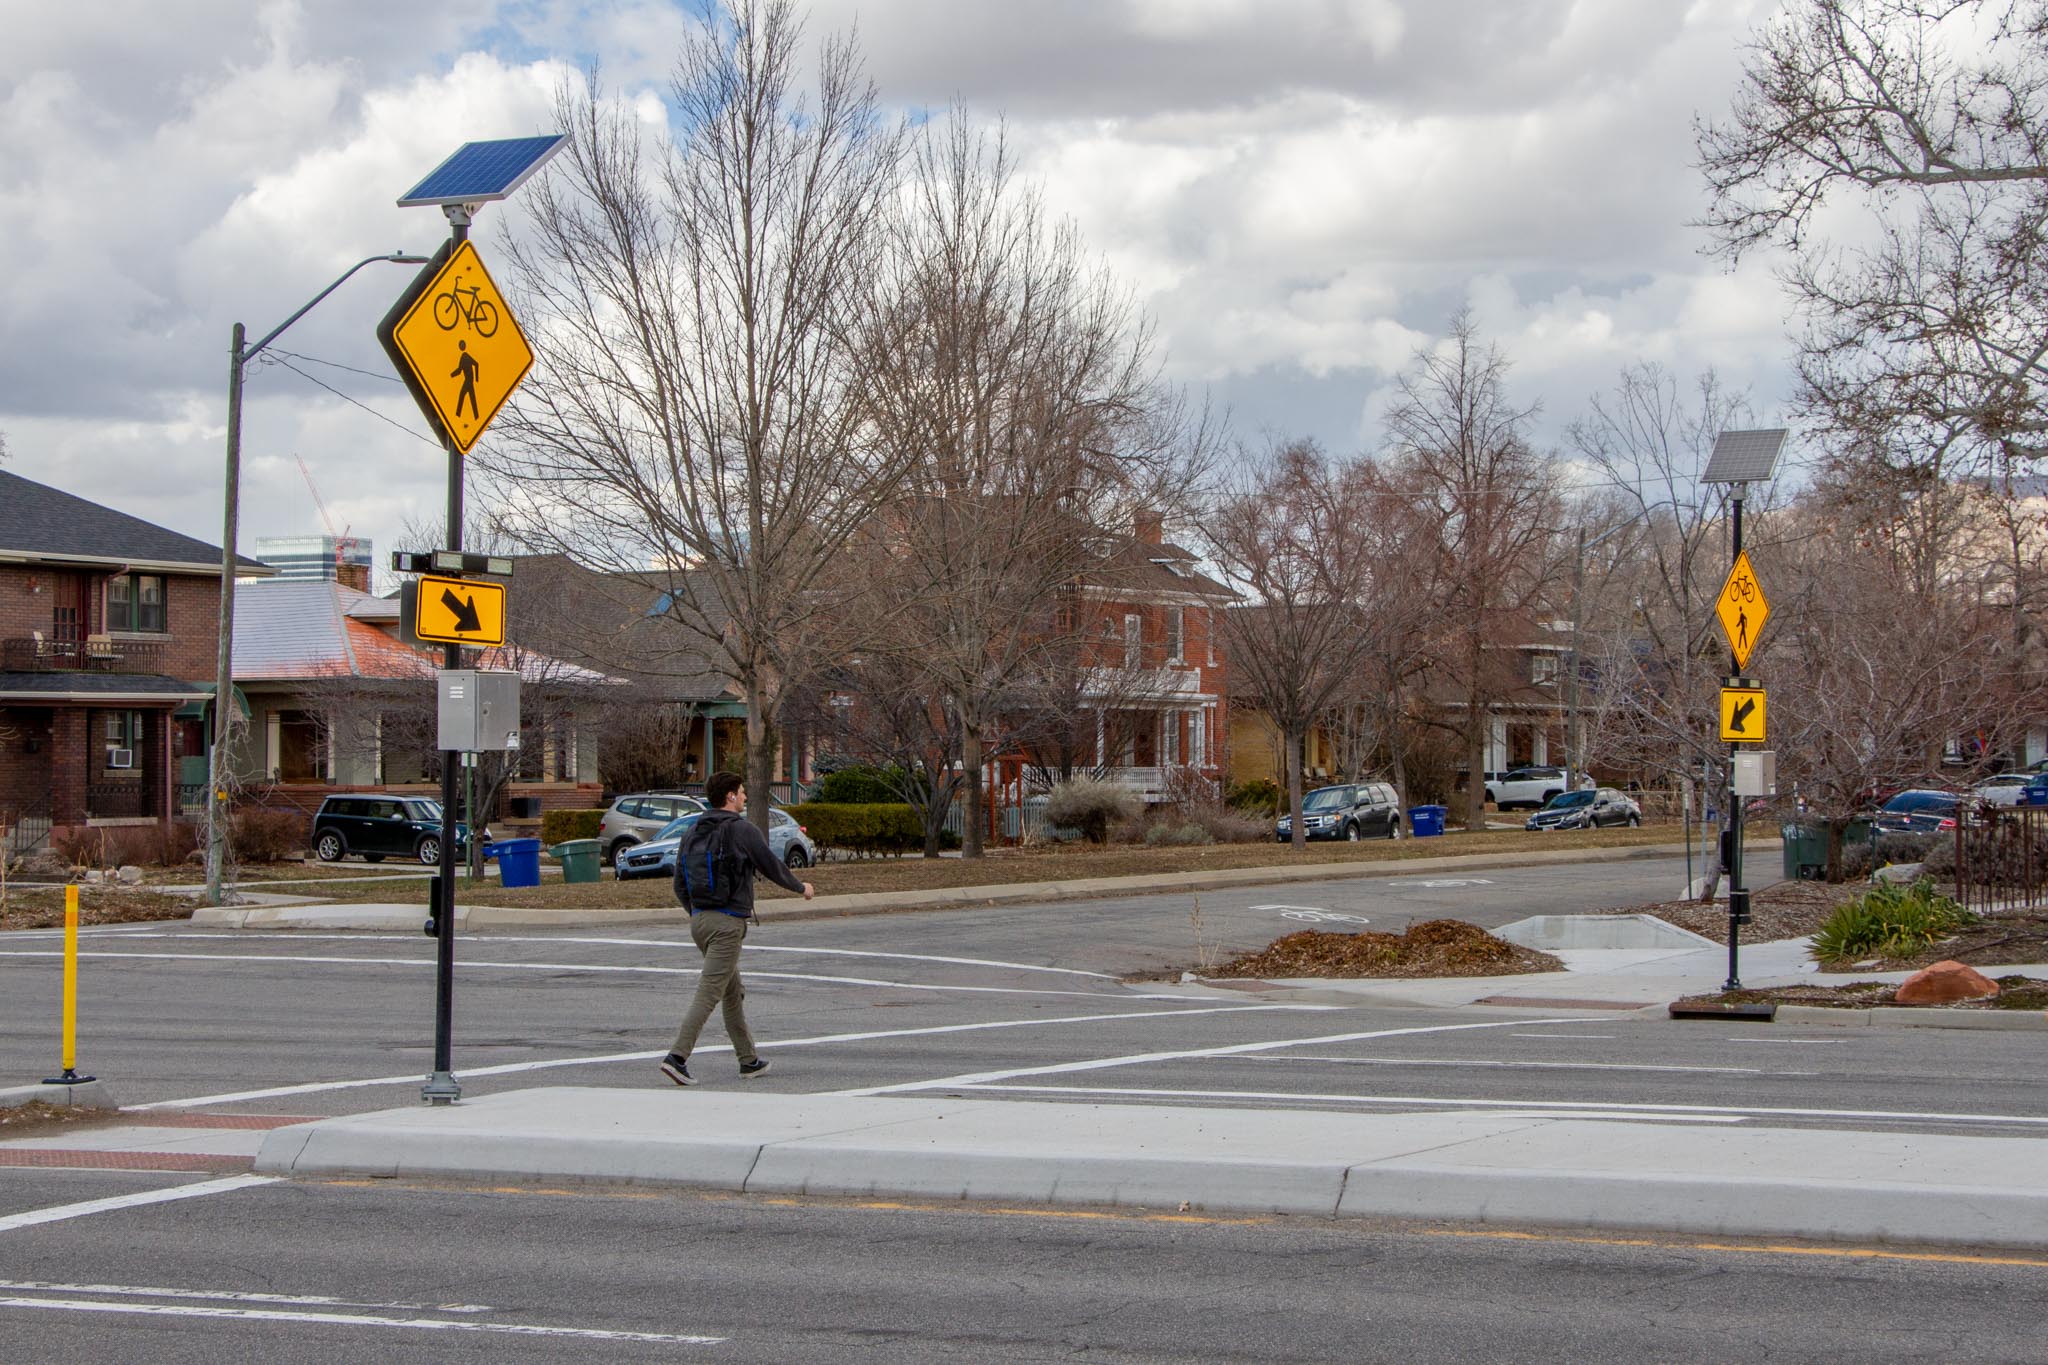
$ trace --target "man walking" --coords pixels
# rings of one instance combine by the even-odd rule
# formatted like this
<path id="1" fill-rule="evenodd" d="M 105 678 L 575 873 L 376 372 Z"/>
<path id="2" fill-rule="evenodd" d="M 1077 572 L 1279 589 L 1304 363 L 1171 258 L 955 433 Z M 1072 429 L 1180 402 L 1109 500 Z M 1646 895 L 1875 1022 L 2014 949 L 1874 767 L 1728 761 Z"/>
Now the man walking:
<path id="1" fill-rule="evenodd" d="M 747 794 L 741 777 L 719 771 L 705 784 L 709 809 L 695 821 L 677 853 L 675 888 L 678 900 L 690 909 L 691 935 L 705 958 L 699 986 L 683 1017 L 677 1037 L 658 1069 L 678 1086 L 696 1084 L 686 1062 L 714 1005 L 721 1006 L 723 1022 L 743 1077 L 759 1076 L 770 1064 L 758 1054 L 743 1012 L 744 991 L 738 969 L 740 952 L 754 909 L 753 879 L 757 871 L 808 900 L 815 896 L 811 883 L 799 881 L 770 850 L 764 836 L 743 815 Z"/>

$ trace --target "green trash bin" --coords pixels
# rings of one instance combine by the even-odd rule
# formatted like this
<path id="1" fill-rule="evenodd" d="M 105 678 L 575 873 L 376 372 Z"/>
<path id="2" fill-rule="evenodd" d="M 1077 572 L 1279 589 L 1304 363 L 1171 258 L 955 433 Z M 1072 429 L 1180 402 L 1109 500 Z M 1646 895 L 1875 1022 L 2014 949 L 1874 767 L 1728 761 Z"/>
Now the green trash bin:
<path id="1" fill-rule="evenodd" d="M 1812 880 L 1824 877 L 1827 859 L 1827 831 L 1825 826 L 1789 824 L 1783 825 L 1782 877 L 1787 880 Z"/>
<path id="2" fill-rule="evenodd" d="M 550 855 L 559 861 L 563 869 L 565 883 L 594 883 L 600 881 L 600 841 L 596 839 L 576 839 L 562 842 L 549 848 Z"/>

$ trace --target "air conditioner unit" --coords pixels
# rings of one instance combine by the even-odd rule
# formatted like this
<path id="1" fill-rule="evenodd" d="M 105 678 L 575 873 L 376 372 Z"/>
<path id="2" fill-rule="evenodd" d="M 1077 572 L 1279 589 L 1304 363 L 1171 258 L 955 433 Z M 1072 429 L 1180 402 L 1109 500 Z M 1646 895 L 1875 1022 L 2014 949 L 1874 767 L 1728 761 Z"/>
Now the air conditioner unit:
<path id="1" fill-rule="evenodd" d="M 111 748 L 107 751 L 108 755 L 107 767 L 111 769 L 127 769 L 134 767 L 133 750 L 128 748 Z"/>

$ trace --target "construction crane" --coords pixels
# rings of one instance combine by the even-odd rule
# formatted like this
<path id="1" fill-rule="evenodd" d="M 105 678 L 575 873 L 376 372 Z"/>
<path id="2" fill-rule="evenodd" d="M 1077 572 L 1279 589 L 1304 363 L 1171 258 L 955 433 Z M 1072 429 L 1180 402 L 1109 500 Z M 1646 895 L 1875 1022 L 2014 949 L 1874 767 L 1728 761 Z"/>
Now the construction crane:
<path id="1" fill-rule="evenodd" d="M 353 524 L 336 533 L 331 516 L 308 467 L 302 456 L 294 455 L 314 501 L 326 531 L 334 546 L 334 580 L 339 583 L 344 581 L 343 569 L 348 551 L 359 542 L 348 534 Z"/>

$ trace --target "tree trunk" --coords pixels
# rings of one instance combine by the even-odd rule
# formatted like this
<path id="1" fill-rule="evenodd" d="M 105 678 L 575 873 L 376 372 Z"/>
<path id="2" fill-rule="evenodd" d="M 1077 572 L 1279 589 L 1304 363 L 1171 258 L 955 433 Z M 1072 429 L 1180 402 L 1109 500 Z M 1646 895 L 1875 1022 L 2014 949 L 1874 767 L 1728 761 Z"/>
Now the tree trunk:
<path id="1" fill-rule="evenodd" d="M 1304 740 L 1303 730 L 1289 727 L 1285 732 L 1283 741 L 1287 773 L 1288 806 L 1291 816 L 1291 844 L 1296 850 L 1305 848 L 1306 838 L 1302 807 L 1303 795 L 1302 763 Z"/>
<path id="2" fill-rule="evenodd" d="M 982 741 L 976 724 L 963 714 L 961 744 L 963 777 L 966 785 L 965 826 L 962 838 L 962 856 L 969 859 L 982 857 L 984 851 L 983 826 Z"/>
<path id="3" fill-rule="evenodd" d="M 747 708 L 746 720 L 747 750 L 745 761 L 745 774 L 747 795 L 746 818 L 765 834 L 768 829 L 773 777 L 774 747 L 770 735 L 769 717 L 764 713 L 764 699 L 758 681 L 750 679 L 745 683 Z"/>
<path id="4" fill-rule="evenodd" d="M 1468 704 L 1468 728 L 1466 738 L 1466 755 L 1468 774 L 1465 823 L 1468 830 L 1476 831 L 1485 829 L 1485 774 L 1484 769 L 1485 733 L 1489 717 L 1474 697 Z"/>

